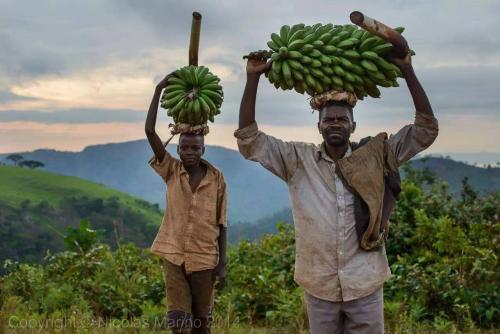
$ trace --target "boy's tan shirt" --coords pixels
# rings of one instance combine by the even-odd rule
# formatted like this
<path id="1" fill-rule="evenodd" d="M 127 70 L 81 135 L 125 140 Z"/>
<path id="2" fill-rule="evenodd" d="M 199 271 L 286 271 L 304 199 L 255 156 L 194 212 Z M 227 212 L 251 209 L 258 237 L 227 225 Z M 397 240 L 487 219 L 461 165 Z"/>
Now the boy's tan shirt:
<path id="1" fill-rule="evenodd" d="M 167 151 L 163 159 L 159 162 L 154 156 L 149 162 L 150 166 L 162 177 L 167 186 L 166 199 L 167 203 L 162 223 L 151 248 L 152 252 L 177 265 L 184 263 L 187 272 L 199 271 L 213 268 L 217 265 L 219 256 L 218 241 L 220 225 L 227 227 L 226 215 L 227 203 L 226 185 L 222 173 L 208 162 L 202 159 L 202 163 L 207 166 L 207 173 L 193 194 L 189 182 L 189 176 L 181 161 L 173 157 Z"/>

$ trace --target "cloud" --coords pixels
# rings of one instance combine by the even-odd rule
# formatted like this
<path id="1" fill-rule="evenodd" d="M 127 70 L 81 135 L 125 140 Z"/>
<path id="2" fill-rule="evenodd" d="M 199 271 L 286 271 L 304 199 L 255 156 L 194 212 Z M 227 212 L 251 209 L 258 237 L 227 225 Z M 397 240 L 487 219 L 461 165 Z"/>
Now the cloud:
<path id="1" fill-rule="evenodd" d="M 112 109 L 107 110 L 103 109 L 72 109 L 68 110 L 61 110 L 49 112 L 37 111 L 18 111 L 20 110 L 4 111 L 0 112 L 0 122 L 17 122 L 21 121 L 28 122 L 33 122 L 47 124 L 84 124 L 107 123 L 115 122 L 118 120 L 121 122 L 139 122 L 145 120 L 146 115 L 145 111 Z"/>
<path id="2" fill-rule="evenodd" d="M 15 101 L 26 101 L 33 100 L 33 98 L 19 95 L 13 93 L 9 91 L 0 91 L 0 103 L 5 103 Z"/>
<path id="3" fill-rule="evenodd" d="M 500 1 L 485 0 L 480 2 L 465 1 L 387 0 L 372 2 L 355 0 L 348 3 L 327 0 L 315 1 L 257 1 L 246 7 L 241 2 L 228 0 L 198 1 L 153 0 L 145 2 L 126 0 L 72 2 L 57 0 L 49 2 L 0 0 L 0 46 L 0 122 L 30 121 L 46 124 L 102 124 L 109 121 L 129 123 L 142 121 L 143 113 L 148 107 L 154 86 L 165 74 L 187 63 L 187 52 L 192 11 L 197 10 L 203 14 L 200 50 L 200 64 L 206 65 L 221 78 L 226 96 L 218 123 L 232 125 L 237 123 L 239 105 L 245 82 L 244 62 L 240 57 L 249 51 L 264 48 L 270 34 L 284 24 L 321 22 L 347 23 L 350 10 L 359 10 L 390 25 L 406 27 L 405 36 L 417 54 L 413 60 L 419 78 L 427 92 L 438 117 L 449 122 L 440 124 L 444 132 L 453 123 L 449 137 L 459 138 L 460 121 L 474 121 L 469 126 L 479 138 L 475 143 L 486 146 L 488 131 L 482 133 L 479 126 L 498 123 L 500 72 L 500 35 L 496 31 Z M 292 127 L 315 126 L 317 115 L 311 113 L 306 96 L 287 91 L 277 91 L 262 77 L 257 102 L 257 116 L 260 124 Z M 375 129 L 395 129 L 413 118 L 413 103 L 404 82 L 400 80 L 401 88 L 382 90 L 382 99 L 369 99 L 356 106 L 357 125 Z M 33 145 L 38 145 L 33 133 Z"/>

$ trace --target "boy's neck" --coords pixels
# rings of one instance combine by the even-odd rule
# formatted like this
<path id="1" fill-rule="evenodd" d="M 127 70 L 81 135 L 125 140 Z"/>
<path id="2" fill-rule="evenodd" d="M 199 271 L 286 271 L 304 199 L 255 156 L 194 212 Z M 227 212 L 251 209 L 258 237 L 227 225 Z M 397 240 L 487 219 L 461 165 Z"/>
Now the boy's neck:
<path id="1" fill-rule="evenodd" d="M 185 169 L 190 175 L 199 172 L 202 168 L 202 163 L 201 160 L 198 164 L 194 165 L 183 165 Z"/>

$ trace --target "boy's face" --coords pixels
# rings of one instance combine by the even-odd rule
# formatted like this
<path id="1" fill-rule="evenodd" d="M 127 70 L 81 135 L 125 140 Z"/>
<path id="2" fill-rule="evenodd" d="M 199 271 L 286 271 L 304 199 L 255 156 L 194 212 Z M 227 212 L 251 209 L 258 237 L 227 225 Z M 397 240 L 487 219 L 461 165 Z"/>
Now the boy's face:
<path id="1" fill-rule="evenodd" d="M 201 157 L 204 153 L 205 149 L 204 144 L 204 135 L 181 134 L 179 139 L 179 143 L 177 148 L 177 152 L 184 166 L 195 166 L 199 164 Z"/>

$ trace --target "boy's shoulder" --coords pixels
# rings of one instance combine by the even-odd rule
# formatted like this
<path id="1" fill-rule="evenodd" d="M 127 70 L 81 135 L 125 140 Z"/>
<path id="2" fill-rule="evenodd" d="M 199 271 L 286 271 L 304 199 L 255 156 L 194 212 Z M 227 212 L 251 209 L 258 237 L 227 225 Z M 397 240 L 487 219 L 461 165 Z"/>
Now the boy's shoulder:
<path id="1" fill-rule="evenodd" d="M 201 159 L 201 160 L 207 167 L 209 171 L 210 171 L 216 175 L 218 179 L 220 179 L 219 178 L 223 180 L 224 177 L 222 171 L 218 168 L 206 160 L 205 159 Z"/>

